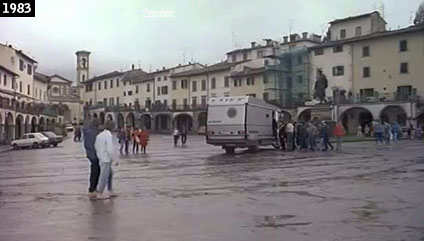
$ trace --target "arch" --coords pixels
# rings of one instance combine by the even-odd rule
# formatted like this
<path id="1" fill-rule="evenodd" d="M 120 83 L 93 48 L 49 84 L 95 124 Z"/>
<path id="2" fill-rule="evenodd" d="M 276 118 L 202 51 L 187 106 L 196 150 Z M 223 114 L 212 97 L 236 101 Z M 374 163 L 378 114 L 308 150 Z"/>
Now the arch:
<path id="1" fill-rule="evenodd" d="M 97 113 L 93 113 L 93 118 L 98 118 L 98 117 Z"/>
<path id="2" fill-rule="evenodd" d="M 287 123 L 292 120 L 292 115 L 287 111 L 281 110 L 280 113 L 280 118 L 281 116 L 280 120 L 285 123 Z"/>
<path id="3" fill-rule="evenodd" d="M 30 117 L 27 115 L 25 118 L 24 131 L 25 133 L 29 133 L 30 131 Z"/>
<path id="4" fill-rule="evenodd" d="M 24 120 L 23 116 L 19 114 L 16 118 L 15 123 L 15 138 L 20 138 L 24 133 L 24 128 L 23 123 L 24 125 Z"/>
<path id="5" fill-rule="evenodd" d="M 106 116 L 106 120 L 112 120 L 113 122 L 113 115 L 111 114 L 107 114 Z"/>
<path id="6" fill-rule="evenodd" d="M 39 119 L 39 123 L 38 127 L 39 131 L 45 131 L 46 129 L 46 121 L 44 117 L 40 117 Z"/>
<path id="7" fill-rule="evenodd" d="M 30 130 L 30 132 L 36 132 L 38 131 L 37 124 L 37 120 L 35 116 L 34 115 L 31 119 Z"/>
<path id="8" fill-rule="evenodd" d="M 14 138 L 14 119 L 12 113 L 8 112 L 5 117 L 5 140 L 8 142 L 12 141 Z"/>
<path id="9" fill-rule="evenodd" d="M 310 109 L 307 109 L 303 110 L 303 111 L 299 113 L 298 117 L 298 121 L 301 121 L 306 122 L 311 121 L 312 117 L 311 119 L 311 111 Z"/>
<path id="10" fill-rule="evenodd" d="M 139 123 L 140 125 L 139 126 L 144 130 L 150 130 L 151 128 L 151 124 L 152 118 L 150 114 L 143 114 L 140 116 Z"/>
<path id="11" fill-rule="evenodd" d="M 179 130 L 183 130 L 185 127 L 187 131 L 191 131 L 193 126 L 193 120 L 191 116 L 187 114 L 179 114 L 174 117 L 174 127 L 178 128 Z"/>
<path id="12" fill-rule="evenodd" d="M 356 133 L 358 129 L 358 126 L 361 126 L 363 131 L 366 125 L 372 126 L 371 125 L 371 124 L 374 119 L 374 118 L 371 111 L 363 107 L 352 107 L 345 110 L 345 111 L 340 114 L 339 119 L 342 120 L 342 123 L 345 128 L 347 133 L 352 134 Z"/>
<path id="13" fill-rule="evenodd" d="M 3 124 L 3 117 L 1 112 L 0 111 L 0 144 L 4 142 L 5 139 L 4 134 L 3 128 L 1 128 L 1 127 Z M 1 96 L 0 98 L 0 104 L 1 102 Z"/>
<path id="14" fill-rule="evenodd" d="M 120 113 L 119 112 L 117 116 L 118 122 L 117 120 L 118 128 L 119 129 L 120 129 L 124 128 L 125 124 L 125 121 L 123 115 Z"/>
<path id="15" fill-rule="evenodd" d="M 51 131 L 52 129 L 51 124 L 51 120 L 48 118 L 46 118 L 46 129 L 47 131 Z"/>
<path id="16" fill-rule="evenodd" d="M 405 110 L 401 107 L 397 105 L 389 105 L 387 106 L 381 110 L 379 117 L 381 121 L 391 123 L 392 121 L 396 121 L 402 126 L 406 126 L 407 118 L 407 114 Z"/>
<path id="17" fill-rule="evenodd" d="M 170 130 L 171 128 L 171 116 L 167 114 L 157 114 L 155 118 L 155 129 L 159 131 L 164 130 Z"/>
<path id="18" fill-rule="evenodd" d="M 128 113 L 128 114 L 126 118 L 126 126 L 129 127 L 135 127 L 135 118 L 133 113 L 132 112 Z"/>
<path id="19" fill-rule="evenodd" d="M 198 127 L 196 128 L 199 128 L 203 126 L 206 126 L 207 118 L 207 112 L 201 112 L 200 114 L 199 112 L 198 119 Z"/>
<path id="20" fill-rule="evenodd" d="M 100 123 L 103 125 L 105 122 L 105 113 L 104 112 L 100 112 L 99 117 Z"/>

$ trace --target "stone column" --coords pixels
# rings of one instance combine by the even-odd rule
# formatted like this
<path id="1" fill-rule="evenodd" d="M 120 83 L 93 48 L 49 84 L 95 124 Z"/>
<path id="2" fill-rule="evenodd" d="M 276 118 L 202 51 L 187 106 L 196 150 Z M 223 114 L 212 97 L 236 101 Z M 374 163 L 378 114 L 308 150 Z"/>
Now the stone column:
<path id="1" fill-rule="evenodd" d="M 5 138 L 6 140 L 5 135 L 6 137 L 5 133 L 5 129 L 4 124 L 0 124 L 0 143 L 4 143 L 6 141 Z"/>

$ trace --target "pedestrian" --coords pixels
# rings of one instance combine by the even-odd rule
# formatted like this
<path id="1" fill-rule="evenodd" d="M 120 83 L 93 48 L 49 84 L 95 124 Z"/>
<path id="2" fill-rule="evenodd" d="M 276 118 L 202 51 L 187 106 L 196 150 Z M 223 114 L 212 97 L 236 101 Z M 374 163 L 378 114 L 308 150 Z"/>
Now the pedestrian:
<path id="1" fill-rule="evenodd" d="M 415 129 L 414 135 L 414 139 L 419 140 L 423 139 L 422 138 L 422 132 L 421 134 L 422 129 L 417 125 L 417 127 Z"/>
<path id="2" fill-rule="evenodd" d="M 370 135 L 370 128 L 368 124 L 367 124 L 364 129 L 365 131 L 365 136 L 369 137 Z"/>
<path id="3" fill-rule="evenodd" d="M 90 163 L 89 185 L 88 192 L 90 197 L 95 197 L 100 174 L 100 169 L 99 160 L 96 153 L 95 146 L 95 141 L 97 136 L 101 131 L 99 128 L 100 121 L 95 117 L 91 122 L 90 127 L 86 129 L 84 133 L 84 143 L 83 143 L 86 155 Z"/>
<path id="4" fill-rule="evenodd" d="M 282 123 L 281 123 L 279 128 L 279 132 L 278 132 L 280 144 L 282 150 L 286 150 L 286 140 L 285 142 L 287 134 L 286 131 L 286 124 Z"/>
<path id="5" fill-rule="evenodd" d="M 119 132 L 118 133 L 118 141 L 120 145 L 120 146 L 119 150 L 121 155 L 123 154 L 124 146 L 125 148 L 126 138 L 126 132 L 124 128 L 121 128 Z"/>
<path id="6" fill-rule="evenodd" d="M 95 141 L 95 148 L 97 156 L 99 160 L 101 172 L 100 170 L 100 176 L 99 183 L 97 191 L 97 199 L 105 199 L 116 196 L 113 192 L 113 176 L 112 163 L 117 159 L 114 154 L 114 150 L 113 139 L 111 132 L 114 126 L 113 120 L 107 120 L 104 126 L 104 130 L 98 135 Z M 106 197 L 103 193 L 106 186 L 109 193 Z"/>
<path id="7" fill-rule="evenodd" d="M 133 143 L 133 146 L 132 151 L 134 154 L 138 153 L 139 149 L 139 130 L 136 128 L 134 128 L 132 132 L 132 139 L 131 139 Z"/>
<path id="8" fill-rule="evenodd" d="M 357 137 L 363 137 L 362 128 L 362 126 L 360 125 L 358 125 L 357 133 Z"/>
<path id="9" fill-rule="evenodd" d="M 334 148 L 330 141 L 330 129 L 326 122 L 323 122 L 321 132 L 321 136 L 322 134 L 324 148 L 323 151 L 327 151 L 329 146 L 332 149 L 330 150 L 334 150 Z"/>
<path id="10" fill-rule="evenodd" d="M 395 121 L 393 121 L 391 126 L 391 130 L 393 137 L 393 143 L 396 144 L 397 144 L 399 136 L 400 128 L 399 124 Z"/>
<path id="11" fill-rule="evenodd" d="M 179 130 L 175 127 L 173 131 L 174 142 L 174 146 L 175 146 L 179 143 L 178 142 L 180 135 Z"/>
<path id="12" fill-rule="evenodd" d="M 374 126 L 374 130 L 375 142 L 377 146 L 379 142 L 382 144 L 384 143 L 383 140 L 384 126 L 379 122 L 381 121 L 377 121 L 375 125 Z"/>
<path id="13" fill-rule="evenodd" d="M 295 149 L 294 144 L 295 140 L 294 139 L 294 132 L 295 128 L 291 120 L 286 124 L 285 128 L 285 132 L 287 137 L 286 136 L 287 144 L 287 150 L 289 151 L 293 151 Z"/>
<path id="14" fill-rule="evenodd" d="M 408 139 L 412 139 L 412 135 L 414 128 L 412 124 L 410 123 L 407 131 L 408 137 Z"/>
<path id="15" fill-rule="evenodd" d="M 311 151 L 315 151 L 316 147 L 316 137 L 318 134 L 318 130 L 316 126 L 310 122 L 309 122 L 307 126 L 307 132 L 308 138 L 309 148 Z"/>
<path id="16" fill-rule="evenodd" d="M 297 129 L 297 124 L 298 126 L 297 122 L 290 122 L 292 121 L 288 122 L 291 124 L 288 129 L 293 130 L 292 134 L 293 133 L 292 137 L 291 137 L 293 141 L 291 142 L 292 144 L 291 152 L 292 151 L 296 149 L 298 144 L 297 139 L 298 139 L 297 136 L 298 136 Z M 287 128 L 286 127 L 286 132 L 287 132 Z"/>
<path id="17" fill-rule="evenodd" d="M 341 122 L 342 121 L 338 121 L 334 128 L 333 133 L 333 134 L 336 138 L 336 151 L 340 152 L 342 149 L 342 139 L 345 134 L 345 130 Z"/>
<path id="18" fill-rule="evenodd" d="M 391 131 L 391 127 L 389 123 L 388 122 L 384 122 L 384 126 L 383 124 L 384 130 L 384 134 L 383 136 L 386 142 L 386 144 L 390 144 L 392 138 Z"/>
<path id="19" fill-rule="evenodd" d="M 139 139 L 141 148 L 141 152 L 146 153 L 146 148 L 148 144 L 149 138 L 149 133 L 145 130 L 141 129 L 139 135 Z"/>
<path id="20" fill-rule="evenodd" d="M 125 145 L 125 152 L 127 156 L 129 153 L 129 148 L 131 140 L 131 128 L 128 126 L 125 132 L 125 140 L 124 138 L 125 142 L 124 141 Z"/>
<path id="21" fill-rule="evenodd" d="M 186 145 L 185 144 L 187 140 L 187 129 L 185 125 L 183 125 L 183 126 L 180 133 L 182 145 Z"/>
<path id="22" fill-rule="evenodd" d="M 79 142 L 81 139 L 81 130 L 80 126 L 76 125 L 75 127 L 74 134 L 74 142 Z"/>
<path id="23" fill-rule="evenodd" d="M 308 147 L 308 140 L 307 127 L 305 123 L 303 122 L 302 121 L 299 125 L 298 131 L 299 145 L 299 150 L 306 150 Z"/>

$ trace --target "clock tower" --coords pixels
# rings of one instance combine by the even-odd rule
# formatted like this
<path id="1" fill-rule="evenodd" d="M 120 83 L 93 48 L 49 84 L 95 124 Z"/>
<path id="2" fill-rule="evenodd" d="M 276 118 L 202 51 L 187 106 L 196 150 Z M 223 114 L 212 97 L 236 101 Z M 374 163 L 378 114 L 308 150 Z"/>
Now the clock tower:
<path id="1" fill-rule="evenodd" d="M 77 57 L 76 77 L 76 81 L 78 86 L 81 82 L 87 81 L 85 80 L 89 79 L 89 58 L 90 52 L 84 50 L 80 50 L 75 53 Z"/>

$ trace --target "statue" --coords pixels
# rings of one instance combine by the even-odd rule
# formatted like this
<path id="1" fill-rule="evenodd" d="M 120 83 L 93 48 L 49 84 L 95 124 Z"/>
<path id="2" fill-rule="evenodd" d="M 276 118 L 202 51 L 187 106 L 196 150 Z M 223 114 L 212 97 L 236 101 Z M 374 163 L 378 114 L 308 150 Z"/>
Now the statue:
<path id="1" fill-rule="evenodd" d="M 322 70 L 318 70 L 318 74 L 317 79 L 315 83 L 314 92 L 314 98 L 320 100 L 320 104 L 324 102 L 326 102 L 325 99 L 325 91 L 328 86 L 328 81 L 326 76 L 322 72 Z"/>
<path id="2" fill-rule="evenodd" d="M 84 58 L 81 59 L 82 65 L 83 66 L 81 67 L 86 68 L 86 59 Z"/>

